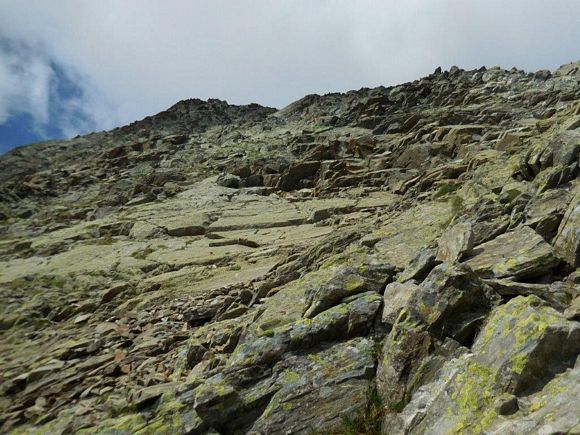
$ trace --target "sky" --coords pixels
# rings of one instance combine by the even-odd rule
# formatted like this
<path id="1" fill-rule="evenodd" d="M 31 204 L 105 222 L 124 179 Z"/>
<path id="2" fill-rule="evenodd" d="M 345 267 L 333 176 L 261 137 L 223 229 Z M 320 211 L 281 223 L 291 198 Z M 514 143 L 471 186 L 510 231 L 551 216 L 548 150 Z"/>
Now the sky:
<path id="1" fill-rule="evenodd" d="M 580 0 L 190 0 L 0 0 L 0 153 L 22 144 L 113 128 L 159 112 L 186 98 L 220 98 L 234 104 L 256 103 L 281 108 L 309 93 L 323 93 L 408 82 L 430 73 L 438 66 L 448 69 L 454 64 L 466 69 L 487 66 L 517 67 L 525 70 L 554 69 L 562 64 L 580 59 Z"/>

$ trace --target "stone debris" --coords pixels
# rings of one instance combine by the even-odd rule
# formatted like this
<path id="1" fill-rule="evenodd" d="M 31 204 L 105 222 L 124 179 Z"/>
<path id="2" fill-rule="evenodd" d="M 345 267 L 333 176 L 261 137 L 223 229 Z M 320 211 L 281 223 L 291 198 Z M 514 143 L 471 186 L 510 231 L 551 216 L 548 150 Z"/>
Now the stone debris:
<path id="1" fill-rule="evenodd" d="M 437 434 L 577 433 L 580 397 L 580 180 L 580 65 L 574 62 L 555 71 L 527 72 L 495 68 L 467 71 L 454 67 L 402 85 L 305 97 L 280 110 L 257 105 L 235 106 L 219 100 L 184 100 L 161 113 L 118 129 L 18 148 L 0 157 L 0 433 L 230 434 L 331 433 Z"/>

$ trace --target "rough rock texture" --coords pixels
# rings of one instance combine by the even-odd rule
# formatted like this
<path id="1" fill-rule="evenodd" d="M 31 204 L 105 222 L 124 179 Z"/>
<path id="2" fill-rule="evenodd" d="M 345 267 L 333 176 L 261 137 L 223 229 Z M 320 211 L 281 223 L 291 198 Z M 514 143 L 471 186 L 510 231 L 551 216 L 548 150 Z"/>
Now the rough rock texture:
<path id="1" fill-rule="evenodd" d="M 578 397 L 578 383 L 573 381 L 560 391 L 554 391 L 549 383 L 558 373 L 568 377 L 574 373 L 565 371 L 574 366 L 580 349 L 580 323 L 568 321 L 558 312 L 542 304 L 541 300 L 533 296 L 516 298 L 492 312 L 470 351 L 447 362 L 439 371 L 432 382 L 427 383 L 420 388 L 402 413 L 394 418 L 388 416 L 385 420 L 384 433 L 480 433 L 498 425 L 506 430 L 517 427 L 535 429 L 551 427 L 553 422 L 546 418 L 547 413 L 536 414 L 540 421 L 533 421 L 533 413 L 549 402 L 534 404 L 538 397 L 545 398 L 565 391 L 572 397 Z M 558 411 L 562 419 L 556 423 L 567 432 L 578 428 L 578 414 L 571 415 L 570 404 L 566 404 L 564 409 Z M 517 398 L 517 413 L 507 417 L 500 416 L 506 413 L 505 406 L 498 411 L 492 404 L 507 393 Z"/>
<path id="2" fill-rule="evenodd" d="M 474 238 L 472 227 L 469 223 L 462 223 L 453 226 L 449 229 L 441 236 L 437 253 L 436 261 L 447 262 L 457 262 L 463 257 L 470 254 L 473 248 Z"/>
<path id="3" fill-rule="evenodd" d="M 466 71 L 454 67 L 403 85 L 305 97 L 280 110 L 255 105 L 234 106 L 218 100 L 185 100 L 159 114 L 115 130 L 19 148 L 0 157 L 0 433 L 85 434 L 316 434 L 580 433 L 580 212 L 580 64 L 572 63 L 557 70 L 533 73 L 495 68 Z"/>
<path id="4" fill-rule="evenodd" d="M 555 267 L 559 262 L 552 247 L 539 235 L 533 230 L 526 226 L 522 226 L 511 232 L 505 233 L 490 241 L 476 247 L 473 252 L 473 257 L 465 262 L 475 271 L 485 276 L 494 276 L 498 278 L 509 277 L 523 277 L 544 274 Z"/>

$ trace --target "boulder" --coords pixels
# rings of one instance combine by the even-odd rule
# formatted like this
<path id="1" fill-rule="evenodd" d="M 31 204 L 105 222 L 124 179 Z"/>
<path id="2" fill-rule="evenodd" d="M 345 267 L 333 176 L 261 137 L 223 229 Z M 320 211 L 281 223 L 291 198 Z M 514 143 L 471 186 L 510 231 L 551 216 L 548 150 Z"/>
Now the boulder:
<path id="1" fill-rule="evenodd" d="M 337 340 L 356 336 L 369 330 L 382 303 L 382 299 L 380 295 L 374 292 L 368 292 L 345 299 L 343 303 L 337 305 L 311 318 L 305 318 L 289 324 L 273 328 L 267 331 L 261 336 L 240 344 L 235 350 L 228 362 L 229 371 L 234 371 L 244 367 L 248 367 L 271 363 L 279 360 L 286 351 L 298 349 L 305 349 L 323 341 Z"/>
<path id="2" fill-rule="evenodd" d="M 495 150 L 511 153 L 518 150 L 523 146 L 523 142 L 521 136 L 516 134 L 512 134 L 508 133 L 495 143 Z"/>
<path id="3" fill-rule="evenodd" d="M 298 162 L 293 165 L 287 170 L 281 176 L 276 187 L 281 190 L 288 191 L 298 187 L 300 182 L 305 179 L 315 176 L 319 170 L 321 162 L 319 161 L 304 161 L 302 162 Z"/>
<path id="4" fill-rule="evenodd" d="M 504 204 L 508 204 L 512 203 L 520 197 L 520 196 L 525 195 L 530 196 L 534 194 L 534 189 L 532 184 L 524 181 L 520 182 L 516 181 L 511 182 L 507 183 L 503 186 L 499 196 L 499 201 Z"/>
<path id="5" fill-rule="evenodd" d="M 474 236 L 471 224 L 469 223 L 459 223 L 446 230 L 439 240 L 439 244 L 436 259 L 436 261 L 454 263 L 460 261 L 464 256 L 468 256 L 471 252 L 473 248 Z"/>
<path id="6" fill-rule="evenodd" d="M 401 413 L 395 416 L 389 415 L 384 419 L 383 433 L 394 434 L 412 433 L 417 434 L 477 433 L 488 432 L 492 427 L 503 425 L 510 427 L 509 421 L 499 417 L 496 400 L 504 394 L 522 397 L 543 390 L 544 405 L 565 392 L 568 397 L 579 392 L 576 383 L 564 385 L 555 390 L 547 383 L 558 374 L 573 366 L 580 349 L 580 323 L 567 321 L 559 312 L 543 304 L 536 296 L 514 298 L 504 305 L 495 309 L 475 341 L 472 351 L 450 360 L 439 370 L 435 379 L 418 389 L 410 402 Z M 511 425 L 525 427 L 528 420 L 527 414 L 532 415 L 537 409 L 534 405 L 514 415 Z M 568 418 L 557 421 L 567 432 L 575 428 L 579 421 Z M 508 431 L 496 433 L 529 433 Z M 563 414 L 569 412 L 570 408 L 565 404 L 566 410 Z"/>
<path id="7" fill-rule="evenodd" d="M 524 221 L 525 225 L 530 226 L 548 242 L 555 236 L 570 199 L 570 195 L 568 189 L 554 189 L 539 195 L 531 200 L 526 206 L 524 210 Z"/>
<path id="8" fill-rule="evenodd" d="M 394 166 L 406 168 L 417 169 L 424 167 L 426 161 L 429 159 L 430 145 L 425 143 L 418 143 L 407 146 L 394 162 Z"/>
<path id="9" fill-rule="evenodd" d="M 305 299 L 304 318 L 311 318 L 333 306 L 340 302 L 343 298 L 368 291 L 381 291 L 385 284 L 390 278 L 389 271 L 392 275 L 393 269 L 389 267 L 376 266 L 370 265 L 364 271 L 365 277 L 358 273 L 356 269 L 352 268 L 345 268 L 337 270 L 332 278 L 327 282 L 323 284 L 318 284 L 306 290 Z"/>
<path id="10" fill-rule="evenodd" d="M 484 282 L 496 291 L 500 295 L 504 297 L 511 298 L 515 296 L 528 296 L 533 295 L 542 299 L 548 303 L 553 307 L 562 311 L 567 306 L 571 297 L 571 292 L 555 283 L 551 285 L 547 284 L 530 283 L 513 281 L 508 279 L 484 279 Z"/>
<path id="11" fill-rule="evenodd" d="M 129 236 L 134 239 L 141 241 L 157 237 L 166 233 L 162 227 L 149 222 L 143 221 L 137 221 L 132 227 Z"/>
<path id="12" fill-rule="evenodd" d="M 563 315 L 549 306 L 535 295 L 525 297 L 516 297 L 506 304 L 496 309 L 487 320 L 484 328 L 478 336 L 472 349 L 478 362 L 496 370 L 497 388 L 518 395 L 536 390 L 557 374 L 574 365 L 577 357 L 580 353 L 580 323 L 567 321 Z M 508 333 L 505 328 L 506 323 L 510 325 Z"/>
<path id="13" fill-rule="evenodd" d="M 103 292 L 102 296 L 101 294 L 100 304 L 104 304 L 110 302 L 120 294 L 124 292 L 130 288 L 129 283 L 124 282 L 116 283 Z"/>
<path id="14" fill-rule="evenodd" d="M 530 148 L 520 161 L 520 172 L 525 179 L 530 180 L 534 179 L 540 172 L 550 167 L 555 167 L 552 173 L 544 176 L 544 180 L 539 182 L 548 188 L 553 187 L 558 183 L 562 183 L 570 180 L 574 173 L 578 165 L 578 161 L 580 153 L 580 131 L 565 131 L 557 134 L 548 142 L 541 142 Z"/>
<path id="15" fill-rule="evenodd" d="M 383 307 L 382 322 L 390 326 L 394 325 L 401 311 L 409 305 L 410 300 L 414 297 L 416 292 L 419 291 L 419 286 L 411 282 L 399 283 L 401 282 L 393 282 L 386 286 L 383 297 Z"/>
<path id="16" fill-rule="evenodd" d="M 405 308 L 401 310 L 392 330 L 382 346 L 377 372 L 377 388 L 383 400 L 395 403 L 404 403 L 409 400 L 414 390 L 421 385 L 426 368 L 431 364 L 432 354 L 437 350 L 439 341 L 449 338 L 468 344 L 490 309 L 489 289 L 467 266 L 444 263 L 434 269 L 420 286 L 415 289 Z"/>
<path id="17" fill-rule="evenodd" d="M 195 214 L 186 214 L 174 217 L 170 217 L 159 223 L 166 231 L 168 235 L 178 237 L 204 235 L 206 228 L 210 221 L 208 217 L 205 213 L 197 213 Z"/>
<path id="18" fill-rule="evenodd" d="M 580 365 L 559 375 L 540 391 L 525 398 L 518 399 L 518 407 L 521 411 L 508 418 L 503 419 L 497 418 L 485 432 L 495 435 L 529 433 L 539 434 L 544 433 L 577 433 L 580 429 L 578 421 L 578 399 L 580 395 Z"/>
<path id="19" fill-rule="evenodd" d="M 225 173 L 226 174 L 222 174 L 217 178 L 216 183 L 221 186 L 229 188 L 237 188 L 241 187 L 242 183 L 242 181 L 240 177 L 236 175 Z"/>
<path id="20" fill-rule="evenodd" d="M 557 187 L 563 185 L 576 178 L 578 171 L 578 166 L 576 162 L 574 162 L 567 166 L 560 165 L 549 168 L 539 174 L 534 181 L 534 183 L 537 187 L 538 194 Z"/>
<path id="21" fill-rule="evenodd" d="M 490 308 L 493 298 L 489 287 L 468 267 L 464 265 L 455 265 L 444 263 L 433 269 L 426 279 L 420 284 L 420 288 L 415 294 L 409 305 L 409 309 L 413 316 L 423 323 L 427 325 L 428 329 L 438 337 L 451 337 L 460 342 L 468 342 Z"/>
<path id="22" fill-rule="evenodd" d="M 365 408 L 374 370 L 373 348 L 374 341 L 363 338 L 358 338 L 329 347 L 323 347 L 321 351 L 307 355 L 289 355 L 273 369 L 279 373 L 276 382 L 277 389 L 264 411 L 252 426 L 248 433 L 256 434 L 277 433 L 308 433 L 315 431 L 326 433 L 341 427 L 345 418 L 353 416 Z"/>
<path id="23" fill-rule="evenodd" d="M 436 260 L 436 248 L 430 247 L 421 249 L 413 259 L 409 263 L 403 272 L 398 276 L 397 280 L 400 282 L 404 282 L 410 280 L 423 280 L 435 266 L 440 263 Z"/>
<path id="24" fill-rule="evenodd" d="M 471 257 L 464 262 L 482 277 L 494 277 L 498 278 L 509 277 L 532 277 L 544 274 L 559 264 L 559 260 L 551 246 L 539 235 L 532 229 L 526 226 L 521 226 L 511 232 L 503 234 L 492 240 L 474 248 Z"/>
<path id="25" fill-rule="evenodd" d="M 452 126 L 449 131 L 445 139 L 449 143 L 456 147 L 465 144 L 472 142 L 482 133 L 486 126 L 480 125 L 460 125 L 458 126 Z"/>
<path id="26" fill-rule="evenodd" d="M 566 262 L 575 267 L 580 267 L 580 185 L 577 185 L 574 191 L 574 195 L 563 218 L 554 241 L 554 247 L 556 251 Z"/>

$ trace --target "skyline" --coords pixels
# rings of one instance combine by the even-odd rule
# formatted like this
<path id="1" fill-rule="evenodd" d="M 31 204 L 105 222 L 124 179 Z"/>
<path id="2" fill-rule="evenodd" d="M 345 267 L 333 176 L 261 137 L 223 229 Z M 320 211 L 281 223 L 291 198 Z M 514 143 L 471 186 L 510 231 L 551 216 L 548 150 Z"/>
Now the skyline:
<path id="1" fill-rule="evenodd" d="M 0 6 L 0 153 L 20 144 L 55 138 L 64 138 L 123 125 L 164 110 L 180 100 L 191 98 L 219 98 L 233 104 L 255 103 L 280 108 L 308 94 L 346 91 L 363 87 L 388 86 L 415 80 L 430 73 L 438 66 L 448 70 L 453 64 L 465 69 L 497 66 L 527 70 L 554 69 L 563 64 L 580 59 L 580 29 L 574 24 L 580 13 L 580 2 L 565 0 L 547 6 L 540 0 L 503 2 L 495 0 L 481 4 L 456 0 L 395 2 L 299 1 L 195 2 L 126 1 L 121 5 L 111 0 L 100 2 L 66 0 L 60 1 L 32 0 L 26 3 L 4 0 Z"/>

